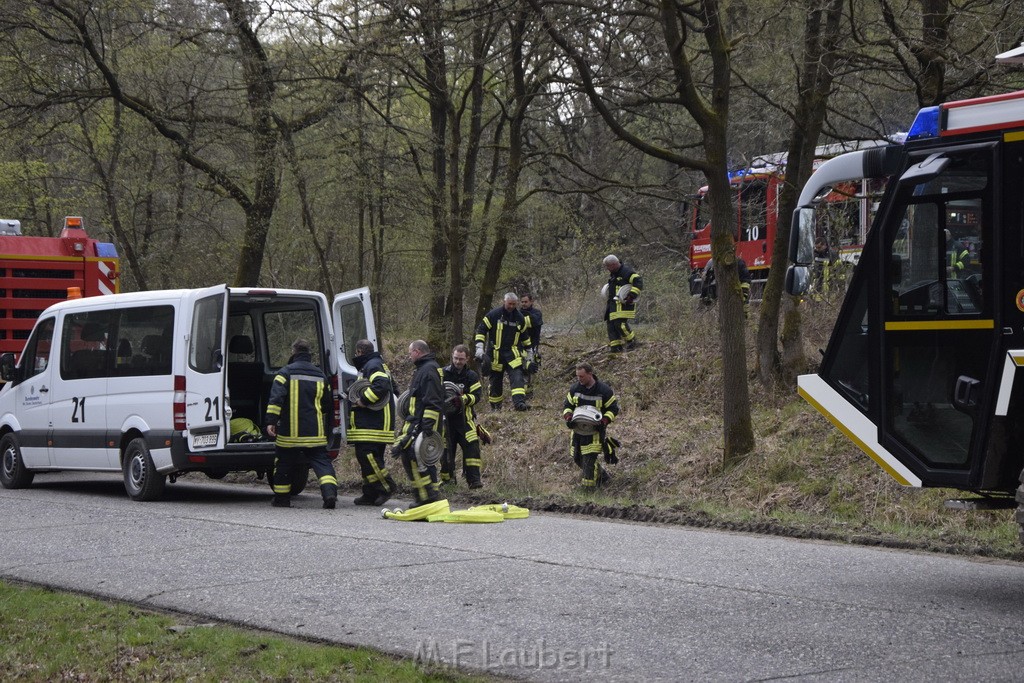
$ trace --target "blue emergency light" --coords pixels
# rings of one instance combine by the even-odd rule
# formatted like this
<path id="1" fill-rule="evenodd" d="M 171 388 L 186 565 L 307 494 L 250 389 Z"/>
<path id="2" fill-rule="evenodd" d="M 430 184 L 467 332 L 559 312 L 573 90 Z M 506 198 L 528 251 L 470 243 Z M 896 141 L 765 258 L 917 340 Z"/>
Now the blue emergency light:
<path id="1" fill-rule="evenodd" d="M 940 132 L 941 116 L 941 106 L 933 106 L 921 109 L 914 121 L 907 136 L 908 140 L 914 139 L 937 138 Z"/>

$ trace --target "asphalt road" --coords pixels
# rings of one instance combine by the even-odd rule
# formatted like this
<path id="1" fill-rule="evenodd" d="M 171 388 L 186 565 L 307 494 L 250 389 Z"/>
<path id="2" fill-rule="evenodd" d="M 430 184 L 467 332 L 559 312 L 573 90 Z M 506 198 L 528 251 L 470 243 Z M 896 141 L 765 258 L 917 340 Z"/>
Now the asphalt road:
<path id="1" fill-rule="evenodd" d="M 269 507 L 269 490 L 182 479 L 169 487 L 165 502 L 130 502 L 116 476 L 65 473 L 39 476 L 29 490 L 0 490 L 0 577 L 102 596 L 285 633 L 369 647 L 459 667 L 536 680 L 745 681 L 780 679 L 847 681 L 1024 680 L 1024 565 L 738 534 L 611 522 L 545 514 L 486 526 L 382 521 L 376 508 L 357 508 L 345 497 L 334 511 L 322 510 L 316 493 L 303 493 L 289 510 Z"/>

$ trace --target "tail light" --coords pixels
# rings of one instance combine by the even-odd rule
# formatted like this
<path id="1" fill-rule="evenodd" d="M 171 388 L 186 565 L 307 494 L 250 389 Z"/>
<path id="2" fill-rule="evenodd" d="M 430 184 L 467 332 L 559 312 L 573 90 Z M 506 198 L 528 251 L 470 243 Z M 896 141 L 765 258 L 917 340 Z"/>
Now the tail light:
<path id="1" fill-rule="evenodd" d="M 334 423 L 335 427 L 340 428 L 342 419 L 341 400 L 338 383 L 338 375 L 335 374 L 330 376 L 330 383 L 332 392 L 334 415 Z"/>
<path id="2" fill-rule="evenodd" d="M 178 431 L 186 429 L 186 412 L 185 408 L 186 396 L 186 385 L 185 376 L 174 376 L 173 411 L 173 428 Z"/>

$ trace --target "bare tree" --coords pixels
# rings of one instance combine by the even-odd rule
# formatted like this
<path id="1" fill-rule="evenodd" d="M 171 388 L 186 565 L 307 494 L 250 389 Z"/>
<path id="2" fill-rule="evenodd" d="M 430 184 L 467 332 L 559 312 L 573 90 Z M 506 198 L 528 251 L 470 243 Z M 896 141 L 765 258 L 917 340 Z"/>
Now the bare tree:
<path id="1" fill-rule="evenodd" d="M 720 338 L 723 363 L 724 402 L 723 409 L 724 462 L 729 465 L 754 448 L 746 369 L 745 321 L 735 253 L 735 219 L 730 200 L 727 131 L 731 82 L 730 51 L 733 47 L 719 0 L 698 0 L 689 4 L 663 0 L 655 4 L 625 1 L 611 6 L 529 0 L 552 38 L 569 58 L 579 84 L 606 125 L 620 138 L 647 155 L 702 173 L 707 180 L 712 211 L 712 252 L 719 281 Z M 645 136 L 643 125 L 630 126 L 630 120 L 652 124 L 658 111 L 668 116 L 686 115 L 699 129 L 701 158 L 693 155 L 687 150 L 671 146 L 672 137 Z M 610 60 L 594 59 L 593 50 L 615 57 L 634 71 L 631 82 L 622 74 L 609 74 Z M 647 60 L 656 65 L 653 74 Z"/>

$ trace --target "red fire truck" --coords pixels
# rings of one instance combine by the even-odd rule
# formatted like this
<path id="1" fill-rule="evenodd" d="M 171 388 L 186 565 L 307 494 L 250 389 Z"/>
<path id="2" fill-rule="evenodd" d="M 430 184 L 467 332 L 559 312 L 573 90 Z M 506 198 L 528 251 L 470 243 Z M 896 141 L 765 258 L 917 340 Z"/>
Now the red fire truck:
<path id="1" fill-rule="evenodd" d="M 87 234 L 81 217 L 66 217 L 60 234 L 57 238 L 22 236 L 20 221 L 0 218 L 0 353 L 9 352 L 20 354 L 37 318 L 44 309 L 57 302 L 76 296 L 85 297 L 119 292 L 119 259 L 115 245 L 90 238 Z"/>
<path id="2" fill-rule="evenodd" d="M 754 300 L 759 300 L 772 263 L 772 249 L 779 219 L 778 204 L 785 178 L 785 153 L 756 158 L 753 166 L 730 174 L 730 183 L 733 191 L 732 202 L 736 212 L 736 255 L 746 263 L 752 278 L 751 295 Z M 820 212 L 818 217 L 819 241 L 823 248 L 818 256 L 825 260 L 856 264 L 859 260 L 861 251 L 876 203 L 873 199 L 884 188 L 884 182 L 866 179 L 833 188 L 823 202 L 827 209 Z M 689 252 L 690 268 L 690 294 L 701 294 L 704 269 L 711 256 L 711 239 L 710 204 L 707 200 L 708 187 L 703 186 L 692 201 L 688 217 L 688 226 L 691 233 Z M 884 143 L 858 143 L 854 145 L 824 145 L 817 149 L 815 166 L 838 153 Z"/>

